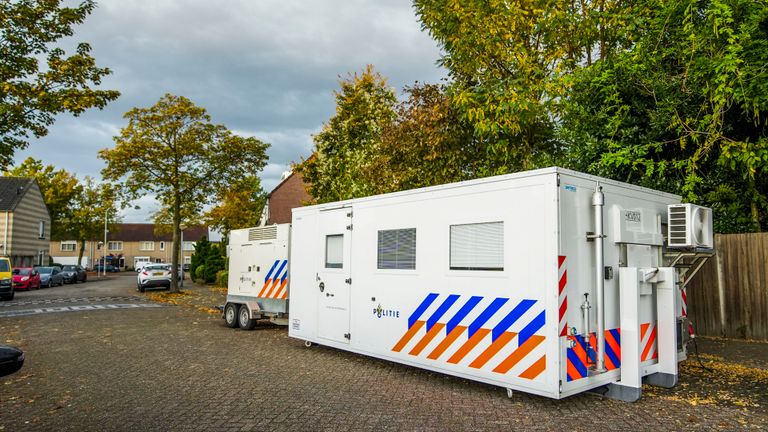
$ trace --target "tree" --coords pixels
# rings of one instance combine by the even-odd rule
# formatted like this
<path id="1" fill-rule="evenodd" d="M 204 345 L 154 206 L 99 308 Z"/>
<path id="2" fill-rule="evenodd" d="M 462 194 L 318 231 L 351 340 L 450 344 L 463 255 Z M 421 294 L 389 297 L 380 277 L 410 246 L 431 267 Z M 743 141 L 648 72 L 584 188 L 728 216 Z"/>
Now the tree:
<path id="1" fill-rule="evenodd" d="M 336 114 L 323 127 L 322 131 L 314 137 L 315 149 L 314 155 L 297 167 L 304 179 L 309 185 L 309 194 L 320 202 L 328 202 L 370 195 L 375 192 L 367 178 L 366 171 L 371 168 L 371 164 L 378 154 L 383 129 L 393 121 L 396 115 L 394 110 L 397 100 L 393 89 L 387 86 L 385 79 L 369 65 L 362 73 L 351 75 L 348 79 L 340 81 L 340 91 L 335 92 L 336 104 Z"/>
<path id="2" fill-rule="evenodd" d="M 231 230 L 254 226 L 258 223 L 266 201 L 266 194 L 262 189 L 259 177 L 254 175 L 250 175 L 235 181 L 230 187 L 219 190 L 216 197 L 218 204 L 207 212 L 204 217 L 207 221 L 209 226 L 221 232 L 224 240 L 228 239 L 228 234 Z"/>
<path id="3" fill-rule="evenodd" d="M 80 192 L 77 196 L 69 212 L 68 218 L 62 221 L 63 229 L 68 238 L 76 240 L 79 245 L 78 265 L 82 265 L 82 259 L 87 241 L 98 238 L 103 234 L 105 219 L 116 225 L 119 221 L 116 194 L 112 186 L 107 184 L 98 184 L 92 177 L 86 177 L 81 183 Z"/>
<path id="4" fill-rule="evenodd" d="M 98 155 L 108 163 L 103 172 L 105 179 L 116 181 L 122 180 L 122 187 L 128 197 L 137 197 L 143 193 L 152 193 L 169 213 L 173 229 L 172 292 L 178 292 L 178 282 L 177 278 L 180 246 L 180 227 L 185 221 L 183 215 L 199 215 L 205 206 L 211 203 L 219 190 L 230 187 L 231 183 L 260 171 L 266 163 L 266 150 L 269 145 L 251 137 L 242 137 L 235 135 L 224 126 L 213 124 L 205 109 L 197 106 L 185 97 L 166 94 L 151 108 L 134 108 L 125 114 L 128 123 L 114 139 L 116 144 L 115 148 L 101 150 Z"/>
<path id="5" fill-rule="evenodd" d="M 660 1 L 639 2 L 637 21 L 645 24 L 635 31 L 635 42 L 630 50 L 615 53 L 575 74 L 573 89 L 565 105 L 561 135 L 570 148 L 568 163 L 575 168 L 680 194 L 687 200 L 712 206 L 715 211 L 716 228 L 721 232 L 760 230 L 768 221 L 768 101 L 768 36 L 768 4 L 744 0 L 716 0 L 708 2 Z"/>
<path id="6" fill-rule="evenodd" d="M 69 56 L 55 44 L 60 38 L 73 36 L 73 27 L 83 22 L 96 6 L 92 0 L 85 0 L 76 7 L 60 7 L 61 0 L 0 1 L 0 167 L 4 169 L 11 163 L 15 150 L 26 148 L 30 134 L 40 138 L 47 134 L 47 128 L 54 123 L 56 115 L 66 112 L 78 115 L 90 108 L 102 108 L 119 96 L 119 92 L 111 90 L 98 90 L 93 87 L 100 85 L 102 78 L 112 73 L 109 69 L 97 67 L 88 44 L 80 42 L 73 55 Z M 45 59 L 45 66 L 40 65 L 41 59 Z"/>
<path id="7" fill-rule="evenodd" d="M 55 238 L 59 238 L 66 234 L 68 229 L 65 222 L 72 216 L 72 212 L 77 200 L 81 195 L 83 191 L 78 179 L 72 174 L 63 169 L 57 169 L 52 165 L 43 165 L 42 161 L 29 157 L 16 167 L 4 172 L 4 176 L 25 177 L 36 178 L 51 218 L 51 235 Z"/>

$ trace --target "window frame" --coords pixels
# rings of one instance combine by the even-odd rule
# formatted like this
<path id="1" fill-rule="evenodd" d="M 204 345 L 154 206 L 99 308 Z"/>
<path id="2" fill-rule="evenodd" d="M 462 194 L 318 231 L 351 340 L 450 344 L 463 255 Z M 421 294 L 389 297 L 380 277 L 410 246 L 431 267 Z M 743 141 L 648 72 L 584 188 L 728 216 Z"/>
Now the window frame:
<path id="1" fill-rule="evenodd" d="M 108 251 L 122 251 L 124 246 L 123 243 L 123 241 L 108 241 L 107 248 Z M 113 243 L 118 245 L 120 247 L 116 248 L 113 248 L 112 245 Z"/>
<path id="2" fill-rule="evenodd" d="M 506 271 L 505 262 L 505 247 L 506 245 L 504 231 L 504 220 L 491 220 L 493 221 L 459 223 L 449 224 L 448 231 L 449 242 L 448 247 L 448 270 L 452 272 L 488 272 L 492 274 L 498 274 Z M 452 231 L 453 227 L 476 225 L 488 225 L 491 224 L 501 224 L 501 243 L 500 247 L 501 255 L 501 267 L 453 267 L 453 238 Z"/>
<path id="3" fill-rule="evenodd" d="M 377 230 L 376 247 L 377 252 L 376 257 L 376 271 L 393 272 L 403 271 L 414 272 L 417 270 L 417 255 L 418 235 L 416 227 L 409 227 L 405 228 L 399 228 L 383 229 Z M 413 231 L 413 258 L 412 267 L 395 267 L 389 268 L 385 267 L 381 267 L 381 237 L 384 233 L 393 232 L 398 236 L 405 231 Z M 402 262 L 395 258 L 395 264 Z M 393 252 L 398 255 L 398 249 Z M 399 245 L 399 236 L 396 239 Z"/>
<path id="4" fill-rule="evenodd" d="M 342 233 L 340 234 L 325 234 L 324 260 L 324 270 L 344 270 L 344 234 Z M 340 244 L 341 244 L 340 262 L 329 262 L 328 260 L 329 256 L 328 251 L 329 242 L 329 238 L 341 238 Z"/>
<path id="5" fill-rule="evenodd" d="M 60 241 L 60 251 L 63 252 L 75 252 L 77 249 L 77 242 L 75 241 Z M 71 246 L 71 249 L 67 248 L 64 247 L 67 246 L 67 247 Z"/>
<path id="6" fill-rule="evenodd" d="M 141 241 L 139 245 L 139 250 L 142 251 L 154 251 L 154 241 Z M 145 246 L 149 245 L 149 247 Z"/>

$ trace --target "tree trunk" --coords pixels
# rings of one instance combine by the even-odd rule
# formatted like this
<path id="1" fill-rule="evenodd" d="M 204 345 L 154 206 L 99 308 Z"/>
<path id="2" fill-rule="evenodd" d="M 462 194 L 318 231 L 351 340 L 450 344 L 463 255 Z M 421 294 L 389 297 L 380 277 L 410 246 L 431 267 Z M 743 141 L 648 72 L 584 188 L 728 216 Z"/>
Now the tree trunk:
<path id="1" fill-rule="evenodd" d="M 83 265 L 82 264 L 82 260 L 84 253 L 86 242 L 85 240 L 80 240 L 80 247 L 77 264 L 79 266 Z"/>
<path id="2" fill-rule="evenodd" d="M 171 272 L 171 287 L 170 291 L 176 293 L 180 292 L 178 283 L 179 267 L 180 238 L 180 226 L 181 222 L 180 207 L 180 197 L 178 193 L 174 199 L 173 210 L 173 217 L 172 257 L 171 261 L 172 265 Z"/>

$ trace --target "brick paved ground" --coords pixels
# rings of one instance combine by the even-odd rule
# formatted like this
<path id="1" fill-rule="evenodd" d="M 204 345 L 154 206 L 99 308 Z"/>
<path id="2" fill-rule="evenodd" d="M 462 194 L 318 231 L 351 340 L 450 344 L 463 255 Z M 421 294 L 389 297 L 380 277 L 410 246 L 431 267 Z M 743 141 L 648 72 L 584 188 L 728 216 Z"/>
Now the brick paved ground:
<path id="1" fill-rule="evenodd" d="M 162 308 L 76 312 L 0 319 L 0 341 L 21 346 L 29 356 L 23 370 L 14 375 L 0 379 L 0 431 L 32 430 L 233 430 L 590 430 L 724 430 L 765 428 L 768 423 L 768 349 L 768 345 L 707 340 L 701 342 L 705 366 L 715 368 L 711 373 L 691 363 L 684 368 L 680 386 L 673 390 L 652 390 L 638 403 L 630 404 L 583 395 L 558 401 L 518 393 L 509 400 L 502 389 L 323 347 L 304 348 L 303 343 L 288 338 L 285 328 L 264 326 L 250 332 L 225 328 L 219 316 L 204 309 L 222 295 L 203 287 L 188 288 L 190 295 L 176 298 L 178 304 Z M 730 377 L 729 358 L 739 358 L 728 350 L 759 358 L 748 368 L 743 368 Z M 149 297 L 137 296 L 136 302 L 146 302 Z M 132 297 L 131 285 L 122 294 Z"/>

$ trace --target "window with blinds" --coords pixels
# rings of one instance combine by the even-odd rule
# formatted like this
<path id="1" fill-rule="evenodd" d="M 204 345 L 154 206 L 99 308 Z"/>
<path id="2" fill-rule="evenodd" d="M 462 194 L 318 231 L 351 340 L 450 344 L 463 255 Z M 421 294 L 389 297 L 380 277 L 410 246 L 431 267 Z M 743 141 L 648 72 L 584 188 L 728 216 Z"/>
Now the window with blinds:
<path id="1" fill-rule="evenodd" d="M 472 270 L 503 271 L 504 267 L 503 238 L 503 222 L 491 222 L 489 223 L 482 223 L 455 225 L 450 225 L 450 270 Z"/>
<path id="2" fill-rule="evenodd" d="M 410 228 L 408 229 L 382 230 L 378 231 L 378 250 L 377 269 L 402 269 L 411 270 L 415 269 L 416 253 L 416 228 Z"/>

